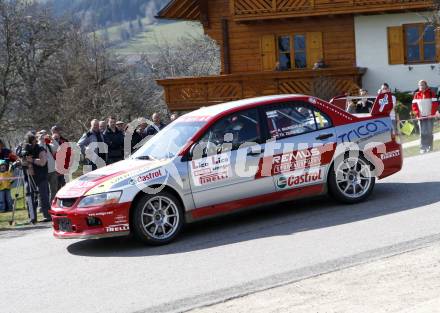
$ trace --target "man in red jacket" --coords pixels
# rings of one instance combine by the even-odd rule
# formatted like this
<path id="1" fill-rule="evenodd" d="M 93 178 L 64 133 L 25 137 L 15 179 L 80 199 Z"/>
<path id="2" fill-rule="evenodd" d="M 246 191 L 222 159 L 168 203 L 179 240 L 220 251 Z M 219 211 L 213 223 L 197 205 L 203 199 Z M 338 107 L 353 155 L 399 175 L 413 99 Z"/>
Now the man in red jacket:
<path id="1" fill-rule="evenodd" d="M 433 91 L 429 88 L 425 80 L 421 80 L 418 84 L 418 91 L 414 93 L 414 98 L 412 104 L 412 109 L 416 117 L 419 118 L 421 138 L 421 144 L 420 153 L 425 153 L 431 151 L 433 146 L 433 116 L 435 116 L 437 112 L 438 106 L 438 101 L 437 97 Z"/>

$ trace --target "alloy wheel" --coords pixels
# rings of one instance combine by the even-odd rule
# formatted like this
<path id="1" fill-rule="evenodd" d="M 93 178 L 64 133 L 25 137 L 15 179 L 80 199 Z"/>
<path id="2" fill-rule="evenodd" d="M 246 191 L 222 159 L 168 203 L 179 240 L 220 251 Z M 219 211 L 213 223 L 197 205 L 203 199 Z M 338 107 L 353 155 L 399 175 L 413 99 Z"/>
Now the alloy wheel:
<path id="1" fill-rule="evenodd" d="M 372 182 L 372 178 L 370 166 L 367 162 L 360 158 L 351 157 L 344 159 L 335 170 L 336 178 L 336 183 L 337 187 L 340 191 L 345 196 L 349 198 L 359 198 L 363 196 L 369 189 Z"/>
<path id="2" fill-rule="evenodd" d="M 147 234 L 152 238 L 160 240 L 167 239 L 173 235 L 177 229 L 179 224 L 179 214 L 177 205 L 172 200 L 167 197 L 161 196 L 155 196 L 148 200 L 145 204 L 142 210 L 142 225 Z"/>

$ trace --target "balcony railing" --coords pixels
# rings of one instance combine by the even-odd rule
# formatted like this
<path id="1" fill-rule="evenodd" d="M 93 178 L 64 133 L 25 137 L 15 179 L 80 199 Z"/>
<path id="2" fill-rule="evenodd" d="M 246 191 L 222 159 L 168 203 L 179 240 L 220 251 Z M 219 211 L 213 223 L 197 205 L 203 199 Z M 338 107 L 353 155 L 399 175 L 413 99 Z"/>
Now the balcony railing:
<path id="1" fill-rule="evenodd" d="M 286 94 L 297 93 L 311 95 L 326 99 L 348 92 L 352 92 L 358 89 L 361 84 L 361 78 L 367 69 L 363 68 L 349 67 L 351 68 L 330 68 L 315 70 L 303 70 L 279 72 L 265 72 L 199 77 L 175 78 L 165 79 L 156 81 L 164 88 L 165 99 L 171 111 L 186 111 L 195 109 L 200 107 L 228 101 L 265 95 Z"/>
<path id="2" fill-rule="evenodd" d="M 236 20 L 248 20 L 287 17 L 336 14 L 361 13 L 395 11 L 413 9 L 426 9 L 433 6 L 433 0 L 231 0 L 231 6 L 232 14 Z"/>

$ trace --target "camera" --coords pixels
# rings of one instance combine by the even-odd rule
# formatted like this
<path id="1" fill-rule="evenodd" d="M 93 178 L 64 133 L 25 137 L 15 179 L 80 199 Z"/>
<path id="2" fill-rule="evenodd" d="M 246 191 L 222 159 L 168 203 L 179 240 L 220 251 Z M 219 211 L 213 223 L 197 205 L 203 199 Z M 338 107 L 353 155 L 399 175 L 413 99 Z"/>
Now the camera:
<path id="1" fill-rule="evenodd" d="M 19 160 L 13 164 L 13 168 L 20 168 L 26 171 L 29 175 L 34 175 L 32 164 L 27 161 L 26 158 L 33 155 L 33 148 L 32 144 L 27 143 L 23 143 L 16 147 L 16 154 L 19 158 Z"/>
<path id="2" fill-rule="evenodd" d="M 27 144 L 22 144 L 17 147 L 16 152 L 17 156 L 21 158 L 25 158 L 32 155 L 32 152 L 33 148 L 31 144 L 25 143 Z"/>

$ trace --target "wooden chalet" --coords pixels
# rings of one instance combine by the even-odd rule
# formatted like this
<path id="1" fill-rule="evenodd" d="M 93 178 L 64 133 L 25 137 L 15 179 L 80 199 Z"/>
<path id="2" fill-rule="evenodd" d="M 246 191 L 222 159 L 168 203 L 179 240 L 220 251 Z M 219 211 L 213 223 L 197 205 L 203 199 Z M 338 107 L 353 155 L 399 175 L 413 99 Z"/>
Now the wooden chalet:
<path id="1" fill-rule="evenodd" d="M 431 10 L 434 2 L 425 0 L 171 0 L 158 14 L 158 18 L 198 21 L 203 25 L 204 32 L 216 41 L 221 49 L 221 74 L 217 76 L 174 78 L 157 80 L 165 91 L 165 98 L 170 110 L 185 111 L 216 103 L 255 96 L 287 93 L 322 94 L 322 88 L 329 88 L 334 95 L 355 91 L 362 85 L 372 88 L 371 94 L 385 81 L 389 82 L 392 88 L 415 89 L 418 79 L 431 79 L 425 75 L 433 73 L 432 65 L 436 66 L 438 58 L 437 40 L 433 29 L 428 29 L 423 16 Z M 323 59 L 326 68 L 311 69 L 319 59 Z M 409 78 L 417 71 L 421 76 Z M 332 83 L 326 86 L 323 81 Z"/>

